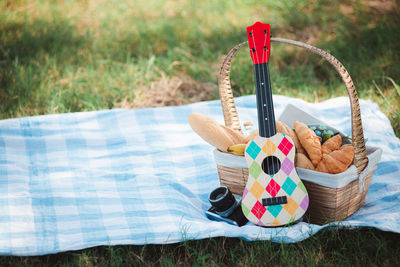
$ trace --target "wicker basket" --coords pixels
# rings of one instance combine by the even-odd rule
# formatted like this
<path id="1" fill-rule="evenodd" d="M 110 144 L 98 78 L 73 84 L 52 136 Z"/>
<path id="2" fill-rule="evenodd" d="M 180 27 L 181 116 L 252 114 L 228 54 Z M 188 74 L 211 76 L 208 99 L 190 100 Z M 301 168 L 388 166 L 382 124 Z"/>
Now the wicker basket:
<path id="1" fill-rule="evenodd" d="M 358 98 L 353 82 L 349 74 L 345 68 L 338 60 L 328 53 L 316 47 L 296 41 L 280 38 L 271 38 L 271 42 L 276 42 L 288 44 L 304 48 L 324 58 L 334 67 L 341 77 L 347 89 L 350 100 L 352 121 L 352 142 L 355 149 L 355 154 L 353 163 L 356 176 L 354 180 L 343 186 L 338 188 L 325 186 L 320 184 L 308 181 L 299 175 L 306 187 L 310 198 L 310 202 L 307 214 L 310 222 L 320 224 L 335 221 L 343 220 L 355 212 L 364 204 L 366 195 L 371 182 L 374 171 L 380 158 L 380 153 L 378 153 L 379 159 L 370 164 L 367 156 L 367 152 L 365 144 Z M 219 75 L 219 88 L 224 118 L 226 126 L 241 132 L 240 123 L 235 105 L 230 82 L 230 69 L 232 59 L 238 49 L 248 43 L 243 42 L 232 49 L 224 59 Z M 225 166 L 217 163 L 217 167 L 221 185 L 229 187 L 231 191 L 237 194 L 242 194 L 248 178 L 248 169 L 241 167 Z M 332 179 L 335 179 L 335 175 L 332 175 Z"/>

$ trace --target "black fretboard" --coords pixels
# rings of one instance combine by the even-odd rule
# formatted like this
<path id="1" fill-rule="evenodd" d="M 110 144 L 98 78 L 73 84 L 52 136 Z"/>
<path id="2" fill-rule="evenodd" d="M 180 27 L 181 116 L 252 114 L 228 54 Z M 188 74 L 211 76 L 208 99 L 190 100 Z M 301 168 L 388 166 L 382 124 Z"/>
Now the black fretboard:
<path id="1" fill-rule="evenodd" d="M 268 63 L 263 63 L 254 65 L 255 69 L 256 96 L 257 98 L 257 107 L 259 127 L 259 135 L 262 137 L 266 137 L 268 138 L 276 134 L 276 130 L 275 121 L 274 111 L 270 81 Z"/>

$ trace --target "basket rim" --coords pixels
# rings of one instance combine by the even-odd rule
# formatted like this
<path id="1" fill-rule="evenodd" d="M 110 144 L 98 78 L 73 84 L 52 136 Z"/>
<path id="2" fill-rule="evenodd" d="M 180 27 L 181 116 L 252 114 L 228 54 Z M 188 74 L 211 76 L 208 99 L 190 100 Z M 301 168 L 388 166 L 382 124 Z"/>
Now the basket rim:
<path id="1" fill-rule="evenodd" d="M 350 101 L 351 114 L 352 132 L 352 143 L 355 149 L 354 164 L 356 167 L 359 175 L 368 165 L 368 160 L 365 143 L 359 102 L 357 93 L 353 82 L 347 70 L 337 59 L 327 52 L 314 46 L 297 41 L 283 38 L 271 38 L 271 42 L 277 42 L 292 45 L 303 48 L 322 57 L 330 63 L 333 68 L 337 71 L 346 87 Z M 226 126 L 238 131 L 241 131 L 239 119 L 231 87 L 230 78 L 230 74 L 231 64 L 233 57 L 239 49 L 249 42 L 245 41 L 232 48 L 226 56 L 222 64 L 219 75 L 218 80 L 220 96 L 225 124 Z"/>

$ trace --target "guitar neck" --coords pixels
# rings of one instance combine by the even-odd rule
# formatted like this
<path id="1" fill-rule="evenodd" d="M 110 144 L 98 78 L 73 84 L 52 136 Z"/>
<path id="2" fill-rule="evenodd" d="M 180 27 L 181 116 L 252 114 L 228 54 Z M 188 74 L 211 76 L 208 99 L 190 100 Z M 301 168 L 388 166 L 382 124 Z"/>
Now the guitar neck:
<path id="1" fill-rule="evenodd" d="M 262 63 L 258 64 L 254 64 L 255 70 L 256 95 L 257 97 L 257 107 L 259 127 L 259 135 L 262 137 L 266 137 L 268 138 L 276 134 L 276 129 L 274 111 L 270 81 L 268 63 Z"/>

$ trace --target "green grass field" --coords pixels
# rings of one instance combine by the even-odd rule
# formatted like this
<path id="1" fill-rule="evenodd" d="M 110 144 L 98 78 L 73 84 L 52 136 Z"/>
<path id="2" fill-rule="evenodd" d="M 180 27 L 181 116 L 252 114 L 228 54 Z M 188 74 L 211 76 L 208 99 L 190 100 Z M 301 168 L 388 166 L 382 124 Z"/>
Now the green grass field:
<path id="1" fill-rule="evenodd" d="M 272 24 L 272 35 L 303 41 L 327 50 L 341 61 L 350 73 L 361 98 L 374 100 L 389 118 L 396 133 L 400 137 L 400 24 L 400 5 L 394 1 L 313 1 L 309 0 L 255 1 L 197 1 L 183 0 L 171 1 L 83 0 L 49 1 L 0 0 L 0 119 L 43 114 L 96 110 L 118 107 L 137 107 L 187 103 L 200 100 L 217 99 L 217 74 L 223 57 L 233 46 L 246 39 L 245 28 L 258 20 Z M 40 257 L 0 257 L 0 265 L 81 265 L 85 266 L 104 265 L 245 265 L 285 264 L 292 265 L 392 265 L 399 264 L 399 235 L 368 229 L 348 231 L 328 229 L 305 241 L 288 245 L 265 242 L 248 243 L 235 239 L 218 238 L 171 245 L 162 245 L 101 247 Z M 274 43 L 270 64 L 273 93 L 299 97 L 311 102 L 318 102 L 333 97 L 347 95 L 344 86 L 331 66 L 317 57 L 301 50 Z M 254 94 L 252 63 L 245 48 L 233 59 L 232 84 L 236 96 Z M 167 95 L 170 99 L 154 100 L 154 95 Z"/>
<path id="2" fill-rule="evenodd" d="M 29 257 L 0 257 L 0 266 L 19 266 L 23 265 L 36 266 L 174 266 L 178 265 L 185 266 L 326 266 L 398 266 L 400 262 L 399 256 L 400 250 L 398 245 L 400 241 L 400 236 L 367 228 L 355 230 L 340 230 L 328 229 L 311 237 L 305 241 L 293 244 L 279 244 L 266 241 L 254 242 L 246 242 L 242 240 L 230 238 L 217 238 L 188 241 L 176 244 L 166 245 L 124 246 L 107 246 L 43 256 Z"/>

